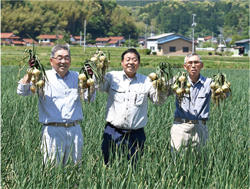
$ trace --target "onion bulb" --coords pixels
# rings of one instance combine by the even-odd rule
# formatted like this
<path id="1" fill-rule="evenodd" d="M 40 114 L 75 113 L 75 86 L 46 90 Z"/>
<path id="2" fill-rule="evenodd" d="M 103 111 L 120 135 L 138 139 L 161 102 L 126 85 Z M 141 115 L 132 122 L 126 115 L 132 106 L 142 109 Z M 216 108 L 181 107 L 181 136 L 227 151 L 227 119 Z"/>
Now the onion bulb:
<path id="1" fill-rule="evenodd" d="M 179 87 L 176 91 L 177 96 L 178 95 L 182 94 L 182 89 L 180 88 Z"/>
<path id="2" fill-rule="evenodd" d="M 27 71 L 27 73 L 30 77 L 32 75 L 33 71 L 33 69 L 32 68 L 28 68 Z"/>
<path id="3" fill-rule="evenodd" d="M 79 80 L 86 81 L 87 78 L 85 74 L 83 73 L 81 73 L 78 77 Z"/>
<path id="4" fill-rule="evenodd" d="M 98 58 L 96 57 L 92 57 L 90 60 L 93 62 L 97 62 L 98 60 Z"/>
<path id="5" fill-rule="evenodd" d="M 106 57 L 102 55 L 101 57 L 100 55 L 100 61 L 105 61 Z"/>
<path id="6" fill-rule="evenodd" d="M 153 72 L 149 74 L 149 78 L 153 81 L 157 79 L 157 74 Z"/>
<path id="7" fill-rule="evenodd" d="M 30 89 L 34 94 L 36 91 L 36 86 L 35 85 L 31 85 L 30 88 Z"/>
<path id="8" fill-rule="evenodd" d="M 33 75 L 38 76 L 39 76 L 40 72 L 36 67 L 33 71 Z"/>
<path id="9" fill-rule="evenodd" d="M 37 86 L 41 88 L 42 87 L 44 86 L 44 81 L 43 80 L 39 80 L 37 83 Z"/>
<path id="10" fill-rule="evenodd" d="M 182 75 L 182 76 L 179 77 L 179 81 L 182 82 L 184 82 L 186 78 L 186 77 Z"/>
<path id="11" fill-rule="evenodd" d="M 87 80 L 87 85 L 90 86 L 94 85 L 95 82 L 94 79 L 90 78 Z"/>

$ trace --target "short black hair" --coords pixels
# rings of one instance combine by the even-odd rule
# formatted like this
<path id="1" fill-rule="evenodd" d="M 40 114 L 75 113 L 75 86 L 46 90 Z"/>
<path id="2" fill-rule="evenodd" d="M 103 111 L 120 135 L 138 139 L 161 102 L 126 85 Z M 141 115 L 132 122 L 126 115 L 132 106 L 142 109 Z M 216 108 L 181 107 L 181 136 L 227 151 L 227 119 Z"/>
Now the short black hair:
<path id="1" fill-rule="evenodd" d="M 128 53 L 133 53 L 137 55 L 139 61 L 140 63 L 140 55 L 136 49 L 132 48 L 131 48 L 129 49 L 128 49 L 122 53 L 121 58 L 122 62 L 124 60 L 124 56 Z"/>

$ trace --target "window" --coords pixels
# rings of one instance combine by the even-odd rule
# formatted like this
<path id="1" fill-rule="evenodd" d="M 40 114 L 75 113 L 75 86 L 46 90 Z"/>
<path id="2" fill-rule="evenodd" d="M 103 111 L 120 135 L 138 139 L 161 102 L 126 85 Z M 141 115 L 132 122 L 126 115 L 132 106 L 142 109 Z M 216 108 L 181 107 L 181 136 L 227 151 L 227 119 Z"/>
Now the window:
<path id="1" fill-rule="evenodd" d="M 158 52 L 161 52 L 161 46 L 158 46 Z"/>
<path id="2" fill-rule="evenodd" d="M 152 46 L 150 47 L 151 51 L 154 51 L 156 49 L 154 48 L 156 47 Z"/>
<path id="3" fill-rule="evenodd" d="M 189 47 L 183 47 L 183 52 L 189 52 Z"/>
<path id="4" fill-rule="evenodd" d="M 176 47 L 170 47 L 170 50 L 168 51 L 172 52 L 176 52 Z"/>

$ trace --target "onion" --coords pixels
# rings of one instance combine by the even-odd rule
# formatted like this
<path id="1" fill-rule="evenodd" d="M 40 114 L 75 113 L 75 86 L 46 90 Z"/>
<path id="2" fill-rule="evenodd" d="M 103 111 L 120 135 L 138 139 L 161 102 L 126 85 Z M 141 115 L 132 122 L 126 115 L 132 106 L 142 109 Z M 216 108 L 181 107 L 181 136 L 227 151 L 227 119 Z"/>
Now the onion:
<path id="1" fill-rule="evenodd" d="M 186 84 L 189 89 L 191 87 L 191 83 L 187 82 L 187 84 Z"/>
<path id="2" fill-rule="evenodd" d="M 39 80 L 37 83 L 37 86 L 41 88 L 42 87 L 44 86 L 44 81 L 43 80 Z"/>
<path id="3" fill-rule="evenodd" d="M 182 94 L 182 89 L 180 88 L 179 87 L 176 91 L 177 96 L 178 95 Z"/>
<path id="4" fill-rule="evenodd" d="M 100 61 L 105 61 L 106 57 L 102 55 L 101 57 L 100 55 Z"/>
<path id="5" fill-rule="evenodd" d="M 94 79 L 90 78 L 87 80 L 87 85 L 90 86 L 94 85 L 95 82 Z"/>
<path id="6" fill-rule="evenodd" d="M 188 94 L 190 93 L 190 89 L 188 88 L 189 87 L 185 88 L 185 93 Z"/>
<path id="7" fill-rule="evenodd" d="M 96 57 L 92 57 L 90 60 L 93 62 L 97 62 L 98 60 L 98 58 Z"/>
<path id="8" fill-rule="evenodd" d="M 35 85 L 31 85 L 30 88 L 30 89 L 34 94 L 36 90 L 36 86 Z"/>
<path id="9" fill-rule="evenodd" d="M 34 76 L 32 76 L 31 79 L 32 83 L 35 84 L 36 84 L 36 80 Z"/>
<path id="10" fill-rule="evenodd" d="M 83 73 L 82 73 L 78 76 L 79 80 L 86 81 L 87 78 L 85 74 Z"/>
<path id="11" fill-rule="evenodd" d="M 182 82 L 184 82 L 186 79 L 186 77 L 182 75 L 182 76 L 179 77 L 179 81 Z"/>
<path id="12" fill-rule="evenodd" d="M 228 92 L 229 90 L 229 88 L 227 84 L 225 84 L 221 87 L 224 92 Z"/>
<path id="13" fill-rule="evenodd" d="M 157 79 L 157 74 L 153 72 L 154 73 L 150 73 L 149 76 L 149 78 L 153 81 Z"/>
<path id="14" fill-rule="evenodd" d="M 178 84 L 175 83 L 172 88 L 175 92 L 176 91 L 178 87 Z"/>
<path id="15" fill-rule="evenodd" d="M 219 94 L 223 92 L 220 86 L 215 92 L 215 94 Z"/>
<path id="16" fill-rule="evenodd" d="M 27 73 L 30 77 L 32 75 L 33 71 L 33 69 L 32 68 L 28 68 L 27 71 Z"/>
<path id="17" fill-rule="evenodd" d="M 38 76 L 39 76 L 40 72 L 39 70 L 35 68 L 33 71 L 33 75 Z"/>
<path id="18" fill-rule="evenodd" d="M 213 90 L 215 87 L 215 82 L 212 82 L 210 85 L 210 86 Z"/>

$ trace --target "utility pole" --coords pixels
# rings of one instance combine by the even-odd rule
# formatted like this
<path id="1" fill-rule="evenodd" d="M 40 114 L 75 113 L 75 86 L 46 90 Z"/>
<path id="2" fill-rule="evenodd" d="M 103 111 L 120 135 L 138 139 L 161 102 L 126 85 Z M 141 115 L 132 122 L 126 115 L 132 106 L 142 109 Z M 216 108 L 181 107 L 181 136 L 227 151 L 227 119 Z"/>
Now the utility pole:
<path id="1" fill-rule="evenodd" d="M 145 48 L 147 48 L 147 43 L 146 40 L 147 42 L 146 37 L 147 24 L 145 24 Z"/>
<path id="2" fill-rule="evenodd" d="M 129 49 L 130 47 L 130 33 L 129 35 Z"/>
<path id="3" fill-rule="evenodd" d="M 80 31 L 80 45 L 81 47 L 82 35 L 82 31 Z"/>
<path id="4" fill-rule="evenodd" d="M 84 20 L 84 52 L 85 54 L 85 50 L 86 38 L 86 20 Z"/>
<path id="5" fill-rule="evenodd" d="M 57 40 L 57 44 L 58 44 L 59 36 L 59 25 L 57 25 L 57 37 L 56 35 Z"/>
<path id="6" fill-rule="evenodd" d="M 194 21 L 196 14 L 193 14 L 193 21 L 192 25 L 193 29 L 193 36 L 192 49 L 193 54 L 194 52 L 194 28 L 196 25 L 196 23 Z"/>

